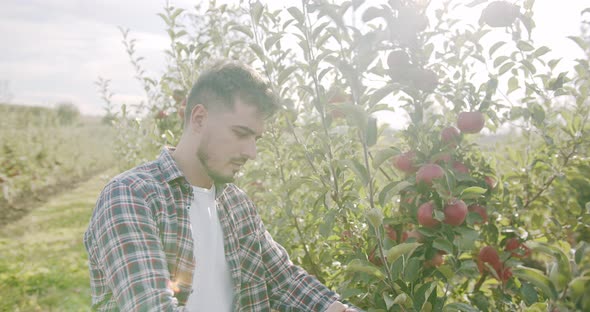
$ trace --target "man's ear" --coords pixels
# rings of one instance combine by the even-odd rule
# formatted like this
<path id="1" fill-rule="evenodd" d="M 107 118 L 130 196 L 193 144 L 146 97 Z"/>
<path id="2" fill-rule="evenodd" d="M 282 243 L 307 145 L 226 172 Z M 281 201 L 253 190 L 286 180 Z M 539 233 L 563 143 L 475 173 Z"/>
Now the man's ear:
<path id="1" fill-rule="evenodd" d="M 191 112 L 190 119 L 190 127 L 193 131 L 198 132 L 201 130 L 208 115 L 208 112 L 204 105 L 200 104 L 196 104 L 193 108 Z"/>

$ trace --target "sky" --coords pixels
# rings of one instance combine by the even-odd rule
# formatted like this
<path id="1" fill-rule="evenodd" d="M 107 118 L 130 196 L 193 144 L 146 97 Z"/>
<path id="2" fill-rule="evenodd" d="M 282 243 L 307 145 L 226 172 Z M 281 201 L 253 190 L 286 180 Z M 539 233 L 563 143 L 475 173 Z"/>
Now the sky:
<path id="1" fill-rule="evenodd" d="M 163 22 L 156 14 L 162 11 L 165 0 L 103 0 L 99 1 L 75 0 L 0 0 L 0 92 L 8 89 L 12 95 L 10 103 L 31 105 L 54 106 L 61 102 L 71 102 L 77 105 L 83 114 L 99 115 L 104 113 L 103 104 L 95 84 L 99 76 L 110 80 L 114 103 L 137 103 L 144 98 L 143 91 L 134 77 L 134 70 L 125 51 L 118 26 L 131 29 L 131 37 L 137 39 L 138 55 L 145 57 L 144 65 L 149 73 L 162 73 L 165 65 L 165 56 L 163 52 L 169 44 Z M 553 54 L 571 60 L 581 56 L 574 43 L 565 37 L 569 35 L 579 35 L 580 12 L 590 5 L 586 0 L 537 0 L 535 4 L 535 19 L 537 23 L 533 38 L 537 43 L 549 46 Z M 198 2 L 187 0 L 169 0 L 172 5 L 188 9 Z"/>

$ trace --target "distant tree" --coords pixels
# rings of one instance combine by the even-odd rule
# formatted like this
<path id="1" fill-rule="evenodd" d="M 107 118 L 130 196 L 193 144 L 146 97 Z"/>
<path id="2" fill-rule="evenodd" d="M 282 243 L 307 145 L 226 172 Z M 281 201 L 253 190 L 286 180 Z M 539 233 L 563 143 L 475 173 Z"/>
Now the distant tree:
<path id="1" fill-rule="evenodd" d="M 79 107 L 70 102 L 62 102 L 57 104 L 57 112 L 59 123 L 62 125 L 70 125 L 77 121 L 80 115 Z"/>
<path id="2" fill-rule="evenodd" d="M 13 95 L 10 89 L 10 81 L 8 80 L 0 80 L 0 103 L 8 103 L 12 100 L 13 96 Z"/>

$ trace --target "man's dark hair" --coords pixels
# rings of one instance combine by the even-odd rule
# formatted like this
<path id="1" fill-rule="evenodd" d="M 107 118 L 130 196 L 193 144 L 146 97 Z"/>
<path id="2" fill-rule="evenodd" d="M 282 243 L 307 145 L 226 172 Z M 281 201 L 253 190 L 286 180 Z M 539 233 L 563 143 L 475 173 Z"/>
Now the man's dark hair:
<path id="1" fill-rule="evenodd" d="M 216 65 L 207 71 L 201 74 L 192 88 L 189 95 L 185 112 L 185 125 L 189 124 L 191 112 L 197 104 L 202 104 L 209 110 L 217 110 L 222 109 L 233 110 L 235 102 L 238 99 L 245 104 L 255 106 L 263 116 L 268 117 L 275 113 L 278 107 L 276 99 L 267 83 L 251 68 L 243 64 L 234 62 L 224 62 Z"/>

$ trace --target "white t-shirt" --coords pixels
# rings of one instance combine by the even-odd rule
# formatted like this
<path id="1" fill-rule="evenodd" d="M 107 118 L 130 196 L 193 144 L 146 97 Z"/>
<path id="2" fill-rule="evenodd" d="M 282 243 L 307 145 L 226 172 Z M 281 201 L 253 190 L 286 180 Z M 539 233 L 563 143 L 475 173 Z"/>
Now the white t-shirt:
<path id="1" fill-rule="evenodd" d="M 196 265 L 193 277 L 192 292 L 189 297 L 186 306 L 190 312 L 211 311 L 230 312 L 232 307 L 233 287 L 229 268 L 224 254 L 224 238 L 222 228 L 218 218 L 215 196 L 215 185 L 208 189 L 193 186 L 194 199 L 189 212 L 194 242 L 194 253 Z"/>

